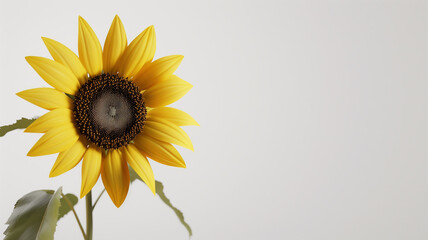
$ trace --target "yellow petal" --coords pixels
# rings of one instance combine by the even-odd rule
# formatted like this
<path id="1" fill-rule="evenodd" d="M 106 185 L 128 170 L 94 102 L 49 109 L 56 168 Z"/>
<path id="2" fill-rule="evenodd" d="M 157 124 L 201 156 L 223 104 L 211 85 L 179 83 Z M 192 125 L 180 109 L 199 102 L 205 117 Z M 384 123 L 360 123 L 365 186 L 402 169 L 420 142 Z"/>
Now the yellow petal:
<path id="1" fill-rule="evenodd" d="M 170 166 L 186 168 L 185 162 L 177 150 L 171 144 L 159 141 L 143 134 L 139 134 L 134 140 L 136 146 L 146 155 L 150 158 L 158 162 Z"/>
<path id="2" fill-rule="evenodd" d="M 42 37 L 43 40 L 50 53 L 54 60 L 68 67 L 74 74 L 82 85 L 87 81 L 87 72 L 76 54 L 68 48 L 62 44 L 54 40 L 48 38 Z"/>
<path id="3" fill-rule="evenodd" d="M 130 179 L 127 162 L 124 158 L 123 160 L 120 151 L 115 149 L 109 149 L 107 156 L 103 160 L 103 165 L 101 174 L 104 185 L 109 195 L 116 207 L 120 207 L 125 199 L 127 195 L 130 183 Z"/>
<path id="4" fill-rule="evenodd" d="M 36 89 L 31 89 L 20 92 L 16 94 L 18 96 L 38 106 L 48 110 L 52 110 L 58 108 L 64 108 L 73 109 L 73 103 L 71 99 L 63 93 L 55 89 L 49 88 L 34 88 Z"/>
<path id="5" fill-rule="evenodd" d="M 145 124 L 143 130 L 143 134 L 147 135 L 161 141 L 170 143 L 178 145 L 184 147 L 193 151 L 193 146 L 189 137 L 181 128 L 169 122 L 156 117 L 148 117 L 144 124 Z"/>
<path id="6" fill-rule="evenodd" d="M 101 74 L 103 66 L 102 51 L 100 43 L 96 35 L 90 26 L 83 18 L 79 16 L 79 23 L 78 44 L 78 48 L 79 56 L 80 60 L 92 78 Z"/>
<path id="7" fill-rule="evenodd" d="M 132 144 L 130 144 L 126 147 L 125 147 L 123 152 L 124 156 L 128 163 L 132 168 L 140 177 L 146 184 L 151 190 L 154 194 L 156 193 L 155 186 L 155 180 L 153 172 L 151 167 L 150 164 L 145 156 L 141 154 L 139 150 Z"/>
<path id="8" fill-rule="evenodd" d="M 125 50 L 117 63 L 114 72 L 119 72 L 119 75 L 126 77 L 132 77 L 142 68 L 145 63 L 150 62 L 153 58 L 155 53 L 156 43 L 154 27 L 150 26 L 151 27 L 146 28 L 143 32 L 134 39 Z"/>
<path id="9" fill-rule="evenodd" d="M 105 41 L 103 52 L 103 66 L 104 72 L 109 73 L 114 73 L 113 69 L 117 61 L 124 51 L 127 45 L 127 39 L 123 24 L 118 16 L 116 15 L 113 21 Z"/>
<path id="10" fill-rule="evenodd" d="M 100 148 L 94 146 L 90 146 L 86 151 L 83 158 L 82 165 L 82 182 L 81 189 L 80 198 L 83 198 L 93 187 L 96 183 L 99 177 L 101 171 L 102 159 L 102 153 Z"/>
<path id="11" fill-rule="evenodd" d="M 69 68 L 58 62 L 42 57 L 29 56 L 25 58 L 27 61 L 40 76 L 50 85 L 60 91 L 74 95 L 78 89 L 80 85 L 79 81 L 74 74 Z"/>
<path id="12" fill-rule="evenodd" d="M 64 151 L 73 145 L 78 140 L 79 136 L 73 124 L 67 124 L 60 127 L 51 129 L 44 134 L 36 143 L 28 153 L 27 156 L 39 156 L 52 154 Z"/>
<path id="13" fill-rule="evenodd" d="M 195 126 L 199 126 L 199 124 L 188 114 L 180 110 L 170 107 L 158 107 L 160 108 L 155 108 L 148 111 L 148 118 L 153 117 L 166 120 L 178 126 L 189 126 L 193 125 Z"/>
<path id="14" fill-rule="evenodd" d="M 183 58 L 183 55 L 173 55 L 158 59 L 154 62 L 148 63 L 138 72 L 134 78 L 134 82 L 142 89 L 147 89 L 157 83 L 164 80 L 168 79 L 173 74 L 180 64 Z"/>
<path id="15" fill-rule="evenodd" d="M 64 108 L 59 108 L 51 111 L 40 117 L 34 121 L 31 125 L 26 128 L 24 132 L 43 133 L 44 133 L 51 129 L 55 128 L 59 128 L 67 124 L 72 125 L 72 118 L 73 114 L 72 110 Z"/>
<path id="16" fill-rule="evenodd" d="M 165 106 L 170 104 L 176 101 L 182 97 L 192 88 L 191 84 L 185 81 L 174 75 L 167 80 L 158 83 L 143 92 L 143 96 L 147 107 L 156 107 Z"/>
<path id="17" fill-rule="evenodd" d="M 49 175 L 49 177 L 55 177 L 60 175 L 70 170 L 76 166 L 80 161 L 84 155 L 87 149 L 87 145 L 85 140 L 81 137 L 73 146 L 66 150 L 60 153 L 59 154 L 56 161 L 53 166 Z"/>

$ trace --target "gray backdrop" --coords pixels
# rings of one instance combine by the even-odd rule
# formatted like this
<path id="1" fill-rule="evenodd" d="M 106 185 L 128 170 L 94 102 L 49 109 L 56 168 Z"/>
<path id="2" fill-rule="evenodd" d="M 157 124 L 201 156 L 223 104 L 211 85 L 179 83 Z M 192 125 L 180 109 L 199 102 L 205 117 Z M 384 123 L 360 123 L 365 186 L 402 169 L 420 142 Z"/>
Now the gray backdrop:
<path id="1" fill-rule="evenodd" d="M 386 239 L 428 239 L 428 233 L 428 126 L 428 6 L 427 1 L 275 1 L 236 0 L 194 1 L 183 0 L 152 1 L 12 1 L 0 0 L 0 64 L 1 78 L 0 125 L 8 124 L 23 116 L 41 116 L 45 111 L 17 97 L 15 93 L 23 90 L 47 85 L 23 59 L 29 55 L 50 57 L 40 37 L 45 36 L 61 42 L 77 52 L 78 15 L 82 16 L 91 24 L 102 44 L 115 14 L 121 17 L 130 41 L 147 26 L 154 24 L 157 35 L 157 50 L 155 58 L 173 54 L 182 54 L 186 57 L 176 74 L 194 85 L 190 93 L 174 105 L 194 116 L 202 127 L 185 127 L 195 145 L 195 153 L 179 147 L 187 163 L 187 169 L 177 169 L 153 163 L 155 177 L 165 184 L 165 191 L 175 205 L 183 211 L 194 232 L 194 239 L 212 240 L 225 239 Z M 95 210 L 95 239 L 188 239 L 186 231 L 169 209 L 142 184 L 133 184 L 124 205 L 119 209 L 105 196 Z M 47 178 L 56 156 L 30 158 L 25 155 L 40 136 L 16 131 L 0 139 L 0 223 L 6 222 L 16 200 L 24 194 L 35 189 L 54 189 L 63 185 L 65 192 L 80 193 L 80 166 L 57 178 Z M 74 217 L 70 215 L 58 223 L 56 239 L 82 239 Z M 84 200 L 76 208 L 84 219 Z M 103 188 L 100 180 L 94 189 L 95 195 Z"/>

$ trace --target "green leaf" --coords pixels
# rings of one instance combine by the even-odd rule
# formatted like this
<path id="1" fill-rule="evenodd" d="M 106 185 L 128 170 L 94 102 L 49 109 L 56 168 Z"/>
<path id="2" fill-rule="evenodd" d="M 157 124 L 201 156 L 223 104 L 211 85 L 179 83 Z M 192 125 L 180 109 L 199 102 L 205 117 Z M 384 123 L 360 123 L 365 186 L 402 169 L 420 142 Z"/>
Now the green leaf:
<path id="1" fill-rule="evenodd" d="M 166 196 L 163 190 L 164 190 L 164 186 L 163 185 L 160 181 L 157 181 L 155 182 L 156 186 L 156 192 L 163 202 L 173 210 L 179 219 L 182 224 L 187 230 L 189 234 L 189 236 L 192 236 L 192 232 L 191 228 L 187 222 L 185 222 L 183 213 L 178 209 L 172 205 L 170 201 Z"/>
<path id="2" fill-rule="evenodd" d="M 24 129 L 29 126 L 32 122 L 36 120 L 37 119 L 33 119 L 21 118 L 22 119 L 18 120 L 14 123 L 9 125 L 1 126 L 0 129 L 0 137 L 4 136 L 7 133 L 13 130 L 18 129 Z"/>
<path id="3" fill-rule="evenodd" d="M 165 204 L 173 210 L 179 219 L 181 223 L 187 230 L 189 234 L 189 236 L 192 236 L 192 232 L 191 228 L 188 223 L 184 220 L 184 216 L 182 212 L 171 204 L 170 200 L 166 196 L 164 192 L 164 188 L 163 184 L 159 181 L 155 181 L 156 187 L 156 192 L 157 194 Z M 129 170 L 131 183 L 138 179 L 139 180 L 143 182 L 136 172 L 130 167 L 129 166 Z"/>
<path id="4" fill-rule="evenodd" d="M 62 186 L 57 191 L 49 190 L 39 190 L 28 193 L 18 200 L 11 215 L 6 223 L 8 226 L 4 233 L 5 237 L 4 240 L 14 240 L 18 239 L 33 240 L 53 240 L 53 238 L 57 223 L 60 204 L 60 198 L 62 191 Z"/>
<path id="5" fill-rule="evenodd" d="M 78 202 L 78 197 L 73 194 L 66 194 L 64 198 L 63 195 L 60 200 L 61 205 L 59 209 L 58 221 L 60 219 L 69 212 L 71 211 L 71 209 L 70 205 L 73 206 L 75 206 Z M 68 199 L 68 203 L 67 201 Z"/>

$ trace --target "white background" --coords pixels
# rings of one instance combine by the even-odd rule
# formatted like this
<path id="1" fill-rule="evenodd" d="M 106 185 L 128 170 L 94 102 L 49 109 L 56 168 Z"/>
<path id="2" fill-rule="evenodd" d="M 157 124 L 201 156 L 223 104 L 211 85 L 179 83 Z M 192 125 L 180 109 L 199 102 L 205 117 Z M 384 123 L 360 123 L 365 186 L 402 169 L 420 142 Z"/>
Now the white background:
<path id="1" fill-rule="evenodd" d="M 25 61 L 24 57 L 30 55 L 50 57 L 40 37 L 45 36 L 61 42 L 77 52 L 78 15 L 83 16 L 95 30 L 102 44 L 115 14 L 119 14 L 125 26 L 129 42 L 147 26 L 154 24 L 157 35 L 157 50 L 155 58 L 173 54 L 182 54 L 186 57 L 176 74 L 195 86 L 182 100 L 173 105 L 195 116 L 201 127 L 185 127 L 194 143 L 195 152 L 179 148 L 187 163 L 187 169 L 179 169 L 153 163 L 156 178 L 165 184 L 165 192 L 183 213 L 194 231 L 194 239 L 212 240 L 225 239 L 428 239 L 428 67 L 428 5 L 426 1 L 257 1 L 251 0 L 181 1 L 12 1 L 0 0 L 0 62 L 1 80 L 0 125 L 8 124 L 23 116 L 30 117 L 42 115 L 45 111 L 17 97 L 15 93 L 26 89 L 47 86 Z M 144 184 L 133 184 L 125 203 L 118 210 L 106 195 L 95 210 L 95 239 L 188 239 L 186 229 L 182 227 L 172 211 L 150 192 Z M 6 222 L 16 200 L 26 193 L 36 189 L 55 189 L 62 185 L 65 192 L 80 193 L 80 166 L 57 178 L 47 178 L 56 156 L 30 158 L 25 155 L 41 135 L 15 131 L 0 139 L 0 223 Z M 58 223 L 56 239 L 82 239 L 73 217 L 71 213 Z M 84 199 L 77 206 L 78 213 L 84 218 Z M 103 188 L 100 180 L 94 189 L 95 195 Z"/>

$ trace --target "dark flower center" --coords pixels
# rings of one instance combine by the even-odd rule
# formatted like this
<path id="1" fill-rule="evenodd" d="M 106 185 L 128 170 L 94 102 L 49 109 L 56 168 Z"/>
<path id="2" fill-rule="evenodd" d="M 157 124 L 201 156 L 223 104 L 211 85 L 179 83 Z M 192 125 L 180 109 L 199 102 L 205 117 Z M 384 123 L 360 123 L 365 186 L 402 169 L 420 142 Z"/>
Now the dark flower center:
<path id="1" fill-rule="evenodd" d="M 137 86 L 130 81 L 117 75 L 107 74 L 102 74 L 91 79 L 81 86 L 74 100 L 74 111 L 75 124 L 81 134 L 85 136 L 91 142 L 104 149 L 118 148 L 122 146 L 130 143 L 143 128 L 147 112 L 143 98 Z"/>

